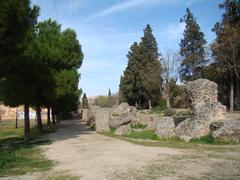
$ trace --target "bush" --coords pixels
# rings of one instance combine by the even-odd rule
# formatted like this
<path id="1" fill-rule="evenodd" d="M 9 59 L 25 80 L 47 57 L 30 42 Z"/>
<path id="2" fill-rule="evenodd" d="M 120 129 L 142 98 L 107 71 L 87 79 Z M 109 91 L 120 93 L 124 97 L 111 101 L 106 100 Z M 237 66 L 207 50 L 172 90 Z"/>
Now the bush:
<path id="1" fill-rule="evenodd" d="M 191 140 L 190 142 L 200 143 L 207 144 L 211 144 L 215 143 L 215 142 L 214 138 L 210 135 L 206 135 L 208 136 L 204 136 L 200 138 L 196 138 Z"/>
<path id="2" fill-rule="evenodd" d="M 162 111 L 167 108 L 166 104 L 166 100 L 162 99 L 161 98 L 159 105 L 160 106 L 155 106 L 152 110 L 153 112 L 160 113 L 158 112 Z"/>
<path id="3" fill-rule="evenodd" d="M 136 123 L 138 124 L 131 124 L 131 128 L 136 129 L 145 129 L 147 125 L 144 125 L 140 123 Z"/>
<path id="4" fill-rule="evenodd" d="M 165 109 L 164 112 L 164 116 L 172 116 L 176 113 L 175 110 L 171 109 Z"/>

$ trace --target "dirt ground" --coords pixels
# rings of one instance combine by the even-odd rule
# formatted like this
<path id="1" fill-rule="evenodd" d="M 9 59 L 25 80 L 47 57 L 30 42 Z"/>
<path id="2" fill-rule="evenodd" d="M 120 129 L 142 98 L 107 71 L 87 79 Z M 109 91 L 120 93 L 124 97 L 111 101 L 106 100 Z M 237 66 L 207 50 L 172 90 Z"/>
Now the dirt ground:
<path id="1" fill-rule="evenodd" d="M 16 178 L 19 179 L 43 179 L 45 177 L 54 177 L 54 173 L 64 173 L 79 177 L 80 179 L 93 180 L 108 180 L 122 179 L 126 180 L 167 179 L 240 179 L 240 145 L 219 146 L 219 149 L 213 149 L 203 145 L 203 148 L 191 149 L 182 149 L 162 147 L 153 147 L 138 145 L 122 140 L 105 136 L 97 133 L 89 128 L 78 120 L 69 120 L 61 123 L 59 130 L 48 137 L 54 142 L 49 145 L 45 145 L 41 147 L 48 159 L 55 161 L 56 164 L 51 172 L 41 173 L 36 173 Z"/>

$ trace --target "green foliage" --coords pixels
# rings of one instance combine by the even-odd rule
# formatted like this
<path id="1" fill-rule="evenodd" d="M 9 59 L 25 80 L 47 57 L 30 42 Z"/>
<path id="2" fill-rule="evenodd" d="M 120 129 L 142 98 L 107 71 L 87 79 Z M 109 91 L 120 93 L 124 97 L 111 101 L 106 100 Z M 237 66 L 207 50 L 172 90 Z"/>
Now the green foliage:
<path id="1" fill-rule="evenodd" d="M 195 143 L 210 144 L 216 144 L 220 145 L 231 144 L 236 144 L 236 142 L 230 141 L 216 141 L 209 133 L 209 135 L 201 137 L 202 138 L 196 138 L 191 140 L 190 143 Z"/>
<path id="2" fill-rule="evenodd" d="M 75 70 L 63 70 L 56 73 L 55 74 L 55 78 L 56 78 L 55 82 L 56 82 L 55 101 L 55 110 L 56 110 L 62 114 L 62 116 L 63 116 L 69 112 L 71 111 L 75 111 L 78 107 L 79 103 L 79 95 L 80 93 L 78 89 L 78 82 L 79 76 L 77 71 Z"/>
<path id="3" fill-rule="evenodd" d="M 233 101 L 236 100 L 234 103 L 239 110 L 240 106 L 239 99 L 240 99 L 239 88 L 238 84 L 240 83 L 240 52 L 240 2 L 232 0 L 225 0 L 219 7 L 224 10 L 221 20 L 215 24 L 213 30 L 216 34 L 216 40 L 212 43 L 211 47 L 214 60 L 212 64 L 209 65 L 206 69 L 206 77 L 218 83 L 220 92 L 220 97 L 222 102 L 227 105 L 231 104 L 229 101 L 230 98 L 226 98 L 227 94 L 230 94 L 231 84 L 234 89 L 234 95 L 236 92 L 236 97 L 232 98 Z"/>
<path id="4" fill-rule="evenodd" d="M 144 129 L 148 126 L 140 123 L 136 123 L 138 124 L 131 124 L 131 128 L 136 129 Z"/>
<path id="5" fill-rule="evenodd" d="M 39 8 L 34 5 L 31 9 L 29 0 L 8 0 L 0 2 L 0 35 L 1 39 L 0 44 L 0 79 L 7 76 L 8 77 L 11 73 L 12 77 L 16 73 L 13 73 L 18 66 L 22 67 L 20 63 L 23 59 L 23 54 L 25 47 L 25 41 L 28 34 L 32 27 L 36 22 L 36 17 L 38 16 Z"/>
<path id="6" fill-rule="evenodd" d="M 158 53 L 157 43 L 155 38 L 152 33 L 152 28 L 148 24 L 144 30 L 144 35 L 141 39 L 141 41 L 139 44 L 135 42 L 131 47 L 129 52 L 127 56 L 129 61 L 128 60 L 128 65 L 120 81 L 120 101 L 127 101 L 131 105 L 138 105 L 139 107 L 148 108 L 149 99 L 154 106 L 158 105 L 161 95 L 161 86 L 162 82 L 161 73 L 161 65 L 158 59 L 159 54 Z"/>
<path id="7" fill-rule="evenodd" d="M 189 8 L 186 9 L 186 13 L 184 16 L 180 21 L 186 24 L 186 29 L 184 30 L 183 39 L 181 39 L 180 48 L 180 54 L 182 58 L 182 60 L 180 70 L 180 74 L 182 81 L 187 81 L 196 79 L 201 77 L 201 70 L 203 66 L 207 63 L 205 56 L 205 50 L 204 50 L 206 43 L 203 32 L 201 32 L 200 28 L 195 19 Z"/>
<path id="8" fill-rule="evenodd" d="M 199 138 L 193 139 L 189 142 L 195 143 L 199 143 L 210 144 L 216 143 L 215 142 L 214 138 L 210 135 L 209 135 Z"/>
<path id="9" fill-rule="evenodd" d="M 50 169 L 53 164 L 51 161 L 45 159 L 40 150 L 35 148 L 29 147 L 21 147 L 19 148 L 13 148 L 10 150 L 6 150 L 0 151 L 0 177 L 11 175 L 20 175 L 36 171 L 45 171 Z"/>
<path id="10" fill-rule="evenodd" d="M 152 110 L 154 112 L 158 113 L 162 111 L 167 108 L 166 101 L 165 99 L 160 99 L 160 101 L 159 105 L 154 107 Z"/>
<path id="11" fill-rule="evenodd" d="M 126 101 L 127 101 L 129 105 L 135 105 L 136 101 L 138 103 L 142 103 L 138 101 L 140 101 L 142 94 L 141 92 L 143 88 L 142 76 L 142 72 L 141 70 L 142 66 L 140 56 L 139 46 L 138 43 L 134 42 L 129 51 L 127 56 L 129 61 L 128 60 L 128 65 L 124 72 L 124 74 L 125 75 L 121 76 L 120 85 L 120 98 L 121 96 L 123 102 Z"/>

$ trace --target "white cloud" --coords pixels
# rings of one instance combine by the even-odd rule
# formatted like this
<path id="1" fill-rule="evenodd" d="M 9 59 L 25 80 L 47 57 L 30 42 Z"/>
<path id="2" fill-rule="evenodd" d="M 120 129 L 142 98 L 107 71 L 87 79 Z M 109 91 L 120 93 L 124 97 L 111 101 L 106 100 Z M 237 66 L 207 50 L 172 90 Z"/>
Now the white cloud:
<path id="1" fill-rule="evenodd" d="M 108 15 L 122 11 L 129 10 L 127 9 L 134 8 L 144 6 L 155 5 L 153 4 L 168 3 L 175 3 L 181 1 L 179 0 L 128 0 L 123 2 L 115 4 L 103 10 L 92 16 L 92 18 L 94 18 Z"/>
<path id="2" fill-rule="evenodd" d="M 177 40 L 181 38 L 182 35 L 185 28 L 185 23 L 170 23 L 166 28 L 161 34 L 161 36 L 162 36 L 171 41 L 173 40 Z"/>
<path id="3" fill-rule="evenodd" d="M 100 17 L 105 16 L 119 12 L 131 9 L 132 8 L 143 7 L 150 6 L 158 4 L 173 4 L 175 5 L 181 2 L 182 3 L 183 3 L 187 6 L 191 6 L 193 3 L 205 1 L 206 0 L 125 0 L 124 2 L 118 3 L 111 6 L 97 13 L 90 17 L 90 19 Z"/>

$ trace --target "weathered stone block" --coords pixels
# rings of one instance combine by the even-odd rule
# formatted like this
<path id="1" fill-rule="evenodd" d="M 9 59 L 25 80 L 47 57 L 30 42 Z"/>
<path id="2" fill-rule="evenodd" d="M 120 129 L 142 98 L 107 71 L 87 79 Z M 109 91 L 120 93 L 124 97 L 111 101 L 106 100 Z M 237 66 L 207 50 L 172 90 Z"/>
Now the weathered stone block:
<path id="1" fill-rule="evenodd" d="M 168 139 L 175 136 L 175 128 L 174 119 L 171 117 L 161 117 L 157 122 L 157 126 L 155 132 L 156 135 L 161 139 Z"/>
<path id="2" fill-rule="evenodd" d="M 226 118 L 226 107 L 222 105 L 217 100 L 217 95 L 218 93 L 217 88 L 217 84 L 208 80 L 204 79 L 200 79 L 188 82 L 186 85 L 186 90 L 190 103 L 191 117 L 179 123 L 176 129 L 176 135 L 181 139 L 188 141 L 194 138 L 198 138 L 210 134 L 210 125 L 212 122 L 219 121 Z"/>

